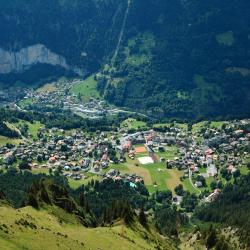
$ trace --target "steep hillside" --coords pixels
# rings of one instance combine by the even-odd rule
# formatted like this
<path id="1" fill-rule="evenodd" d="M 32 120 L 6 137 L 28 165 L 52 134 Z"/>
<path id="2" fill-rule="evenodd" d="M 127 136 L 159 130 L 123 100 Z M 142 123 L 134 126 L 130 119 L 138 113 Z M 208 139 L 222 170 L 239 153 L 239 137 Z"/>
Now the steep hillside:
<path id="1" fill-rule="evenodd" d="M 133 1 L 130 9 L 123 41 L 116 62 L 110 67 L 105 66 L 103 73 L 106 77 L 100 76 L 99 87 L 109 101 L 122 106 L 126 106 L 144 111 L 151 115 L 161 117 L 175 117 L 190 118 L 232 115 L 232 116 L 249 115 L 248 107 L 250 103 L 249 91 L 250 67 L 249 55 L 250 41 L 249 37 L 250 31 L 248 24 L 250 20 L 249 15 L 250 6 L 249 2 L 244 0 L 236 1 L 221 1 L 215 0 L 207 2 L 201 1 Z"/>
<path id="2" fill-rule="evenodd" d="M 42 210 L 36 210 L 31 207 L 26 207 L 16 210 L 6 206 L 0 205 L 0 244 L 1 248 L 6 250 L 13 249 L 91 249 L 125 249 L 123 250 L 132 249 L 156 249 L 157 243 L 157 236 L 149 233 L 138 224 L 135 224 L 133 228 L 126 227 L 122 222 L 117 222 L 113 227 L 87 228 L 82 226 L 78 221 L 75 216 L 66 213 L 61 209 L 54 207 L 48 207 Z M 166 245 L 167 249 L 174 249 L 170 245 Z M 159 241 L 159 247 L 161 244 Z"/>
<path id="3" fill-rule="evenodd" d="M 111 43 L 119 34 L 122 20 L 122 16 L 125 6 L 125 0 L 114 1 L 112 0 L 101 1 L 95 0 L 89 0 L 81 1 L 77 0 L 71 1 L 55 0 L 51 1 L 47 0 L 43 1 L 37 0 L 31 2 L 14 0 L 10 2 L 0 1 L 0 26 L 2 33 L 0 43 L 0 73 L 20 73 L 36 64 L 46 64 L 59 66 L 68 70 L 70 69 L 80 75 L 89 71 L 93 72 L 99 68 L 105 56 L 115 49 L 115 45 Z"/>
<path id="4" fill-rule="evenodd" d="M 65 188 L 56 184 L 51 180 L 43 178 L 33 183 L 28 192 L 26 206 L 16 209 L 11 206 L 3 192 L 0 192 L 0 243 L 1 249 L 71 249 L 125 249 L 145 249 L 149 250 L 158 249 L 175 249 L 173 242 L 166 238 L 161 237 L 157 232 L 155 228 L 150 226 L 144 227 L 139 223 L 137 218 L 134 214 L 132 219 L 128 222 L 129 211 L 125 211 L 125 215 L 124 219 L 118 218 L 111 223 L 105 224 L 101 227 L 95 226 L 95 215 L 88 209 L 78 205 Z"/>

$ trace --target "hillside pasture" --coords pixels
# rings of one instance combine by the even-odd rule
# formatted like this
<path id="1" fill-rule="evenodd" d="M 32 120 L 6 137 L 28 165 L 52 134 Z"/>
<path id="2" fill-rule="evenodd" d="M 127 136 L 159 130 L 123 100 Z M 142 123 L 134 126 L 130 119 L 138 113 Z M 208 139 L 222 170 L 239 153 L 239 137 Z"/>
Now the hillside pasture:
<path id="1" fill-rule="evenodd" d="M 5 146 L 7 143 L 15 145 L 19 145 L 22 141 L 21 139 L 12 139 L 4 136 L 0 136 L 0 146 Z"/>
<path id="2" fill-rule="evenodd" d="M 135 119 L 130 118 L 125 120 L 121 123 L 120 127 L 123 128 L 132 129 L 136 129 L 136 130 L 140 128 L 142 128 L 146 126 L 146 123 L 142 121 L 139 121 Z"/>
<path id="3" fill-rule="evenodd" d="M 91 98 L 100 99 L 101 97 L 99 93 L 96 88 L 97 84 L 97 81 L 95 80 L 93 74 L 86 79 L 77 83 L 72 87 L 70 91 L 72 94 L 79 95 L 83 101 L 89 101 Z"/>

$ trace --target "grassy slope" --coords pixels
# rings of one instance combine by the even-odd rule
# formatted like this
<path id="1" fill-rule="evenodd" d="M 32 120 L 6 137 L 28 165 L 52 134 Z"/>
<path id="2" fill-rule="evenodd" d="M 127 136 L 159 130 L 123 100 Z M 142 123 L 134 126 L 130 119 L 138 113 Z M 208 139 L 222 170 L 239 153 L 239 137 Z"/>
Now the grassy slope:
<path id="1" fill-rule="evenodd" d="M 94 79 L 94 77 L 93 75 L 75 85 L 71 88 L 71 93 L 78 95 L 79 93 L 84 101 L 88 101 L 91 98 L 96 98 L 96 99 L 100 98 L 100 96 L 96 88 L 97 83 Z"/>
<path id="2" fill-rule="evenodd" d="M 222 33 L 217 35 L 216 38 L 217 42 L 220 44 L 228 46 L 232 46 L 233 45 L 235 41 L 234 34 L 232 31 L 227 31 L 229 32 Z"/>
<path id="3" fill-rule="evenodd" d="M 30 207 L 26 207 L 21 209 L 16 210 L 5 206 L 0 207 L 0 234 L 0 243 L 1 249 L 37 249 L 35 250 L 44 249 L 73 249 L 104 249 L 102 250 L 109 249 L 125 249 L 155 249 L 157 241 L 158 242 L 162 240 L 155 234 L 146 232 L 140 225 L 136 224 L 131 228 L 126 227 L 120 222 L 117 223 L 112 227 L 92 228 L 94 229 L 86 228 L 79 224 L 75 217 L 66 213 L 62 210 L 54 207 L 50 207 L 45 210 L 38 211 Z M 29 226 L 26 226 L 22 223 L 17 224 L 22 219 L 35 225 L 37 229 L 33 229 Z M 164 249 L 172 249 L 169 245 L 164 247 Z M 148 237 L 148 241 L 144 238 Z"/>
<path id="4" fill-rule="evenodd" d="M 121 124 L 121 128 L 136 129 L 141 128 L 146 126 L 146 123 L 142 121 L 139 121 L 135 119 L 130 118 L 126 120 L 124 120 Z"/>
<path id="5" fill-rule="evenodd" d="M 9 144 L 17 145 L 21 143 L 23 141 L 20 139 L 14 139 L 8 138 L 4 136 L 0 136 L 0 146 L 3 146 L 7 144 L 5 143 L 11 143 Z"/>
<path id="6" fill-rule="evenodd" d="M 73 189 L 76 189 L 83 185 L 85 185 L 92 180 L 100 180 L 100 177 L 96 175 L 92 174 L 88 174 L 86 175 L 87 177 L 86 179 L 76 180 L 70 179 L 70 178 L 68 179 L 70 187 Z"/>
<path id="7" fill-rule="evenodd" d="M 23 99 L 18 102 L 18 106 L 23 109 L 25 109 L 30 106 L 34 105 L 34 104 L 37 102 L 33 100 L 35 99 L 29 98 L 25 99 Z"/>
<path id="8" fill-rule="evenodd" d="M 151 50 L 155 47 L 156 44 L 154 35 L 150 33 L 142 33 L 135 37 L 130 39 L 128 42 L 127 47 L 125 47 L 125 52 L 126 58 L 125 60 L 128 65 L 137 66 L 139 66 L 150 61 L 152 56 L 151 54 Z M 134 52 L 133 51 L 133 50 L 137 50 L 136 47 L 139 47 L 138 51 Z"/>
<path id="9" fill-rule="evenodd" d="M 19 121 L 19 122 L 14 125 L 18 128 L 24 125 L 25 124 L 29 125 L 28 126 L 28 132 L 33 138 L 37 139 L 37 134 L 39 130 L 40 129 L 44 126 L 45 125 L 43 125 L 39 122 L 35 121 L 32 123 L 26 121 L 20 120 Z"/>
<path id="10" fill-rule="evenodd" d="M 57 86 L 56 88 L 55 84 L 45 84 L 45 85 L 37 89 L 37 92 L 40 93 L 46 93 L 55 92 L 57 90 Z"/>

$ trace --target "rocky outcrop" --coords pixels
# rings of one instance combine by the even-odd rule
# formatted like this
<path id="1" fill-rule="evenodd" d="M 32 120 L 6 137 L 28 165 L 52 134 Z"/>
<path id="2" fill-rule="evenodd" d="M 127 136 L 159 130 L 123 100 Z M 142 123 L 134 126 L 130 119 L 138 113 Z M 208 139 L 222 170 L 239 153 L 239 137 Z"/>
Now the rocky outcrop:
<path id="1" fill-rule="evenodd" d="M 80 68 L 68 65 L 64 57 L 55 53 L 51 51 L 42 44 L 36 44 L 22 49 L 19 51 L 15 52 L 3 50 L 4 49 L 0 48 L 0 74 L 21 73 L 28 69 L 32 66 L 38 64 L 48 64 L 54 66 L 59 66 L 67 70 L 72 71 L 78 75 L 84 75 L 86 72 Z"/>

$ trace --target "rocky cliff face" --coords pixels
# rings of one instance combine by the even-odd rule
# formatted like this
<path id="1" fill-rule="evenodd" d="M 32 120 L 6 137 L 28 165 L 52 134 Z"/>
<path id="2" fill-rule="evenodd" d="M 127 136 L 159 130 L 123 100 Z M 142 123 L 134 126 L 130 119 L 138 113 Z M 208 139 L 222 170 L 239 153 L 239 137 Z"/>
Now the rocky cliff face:
<path id="1" fill-rule="evenodd" d="M 89 72 L 96 72 L 115 50 L 120 32 L 128 0 L 107 0 L 103 1 L 97 0 L 74 0 L 73 2 L 69 0 L 64 1 L 58 0 L 35 0 L 31 2 L 22 0 L 14 0 L 10 2 L 0 1 L 0 28 L 1 32 L 0 47 L 0 82 L 1 80 L 1 72 L 9 72 L 20 71 L 19 66 L 25 74 L 27 63 L 25 60 L 27 54 L 32 54 L 28 62 L 29 66 L 31 62 L 44 61 L 50 65 L 59 65 L 64 68 L 73 67 L 75 73 L 79 73 L 77 68 L 83 69 Z M 10 84 L 10 81 L 4 79 L 1 81 Z M 22 82 L 28 80 L 23 77 Z M 21 62 L 14 57 L 20 58 Z M 78 67 L 74 69 L 73 65 Z M 12 78 L 21 76 L 17 75 Z M 12 52 L 15 51 L 15 56 Z"/>
<path id="2" fill-rule="evenodd" d="M 48 64 L 54 66 L 59 66 L 67 70 L 73 71 L 75 73 L 79 75 L 85 75 L 85 70 L 72 66 L 68 65 L 65 58 L 51 51 L 42 44 L 35 44 L 37 45 L 30 46 L 26 48 L 20 49 L 22 50 L 16 52 L 3 50 L 4 49 L 0 48 L 0 74 L 21 73 L 28 69 L 32 66 L 38 64 Z"/>

